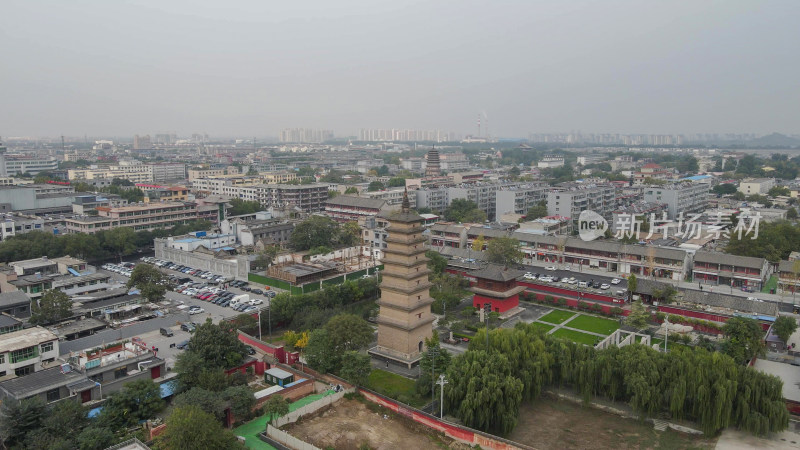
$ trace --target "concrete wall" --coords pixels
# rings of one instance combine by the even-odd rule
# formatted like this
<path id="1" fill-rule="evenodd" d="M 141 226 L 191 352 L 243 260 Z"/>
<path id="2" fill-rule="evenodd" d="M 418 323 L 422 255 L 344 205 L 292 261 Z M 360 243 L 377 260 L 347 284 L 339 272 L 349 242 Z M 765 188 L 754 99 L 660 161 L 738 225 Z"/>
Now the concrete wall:
<path id="1" fill-rule="evenodd" d="M 208 254 L 188 252 L 167 247 L 166 241 L 159 239 L 154 239 L 155 257 L 161 259 L 171 261 L 175 263 L 189 266 L 198 269 L 210 271 L 216 274 L 228 277 L 233 277 L 240 280 L 247 280 L 249 271 L 249 261 L 247 255 L 238 255 L 229 257 L 226 259 L 221 259 Z"/>
<path id="2" fill-rule="evenodd" d="M 292 436 L 288 433 L 278 429 L 268 424 L 266 433 L 268 437 L 290 448 L 298 450 L 321 450 L 314 446 Z"/>

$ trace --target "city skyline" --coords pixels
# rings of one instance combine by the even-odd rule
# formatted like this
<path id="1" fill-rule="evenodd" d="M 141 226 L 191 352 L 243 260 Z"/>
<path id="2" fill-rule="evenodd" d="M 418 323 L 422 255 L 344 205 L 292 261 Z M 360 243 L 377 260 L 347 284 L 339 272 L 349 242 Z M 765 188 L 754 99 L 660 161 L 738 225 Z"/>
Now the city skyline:
<path id="1" fill-rule="evenodd" d="M 406 4 L 350 2 L 274 6 L 245 1 L 234 8 L 220 8 L 214 3 L 177 2 L 116 5 L 90 1 L 77 8 L 57 2 L 11 2 L 0 19 L 0 42 L 6 50 L 0 81 L 6 93 L 0 119 L 1 136 L 130 136 L 172 129 L 183 135 L 198 132 L 229 136 L 276 136 L 285 128 L 333 129 L 337 135 L 358 136 L 360 128 L 434 129 L 466 135 L 478 134 L 477 118 L 488 122 L 491 136 L 524 138 L 533 133 L 555 133 L 581 129 L 585 133 L 660 134 L 724 133 L 798 134 L 792 111 L 800 96 L 792 78 L 795 51 L 800 33 L 791 20 L 800 10 L 796 3 L 756 4 L 752 2 L 641 4 L 637 2 L 556 4 L 548 2 L 477 4 L 446 2 Z"/>

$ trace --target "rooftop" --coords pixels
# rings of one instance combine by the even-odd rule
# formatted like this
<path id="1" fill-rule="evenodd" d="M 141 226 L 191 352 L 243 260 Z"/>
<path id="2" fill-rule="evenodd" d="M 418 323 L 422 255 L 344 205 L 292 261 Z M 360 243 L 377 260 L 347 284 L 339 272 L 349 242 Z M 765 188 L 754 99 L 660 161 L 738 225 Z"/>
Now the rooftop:
<path id="1" fill-rule="evenodd" d="M 525 272 L 521 270 L 513 269 L 497 264 L 490 263 L 486 267 L 469 272 L 469 275 L 479 278 L 495 281 L 500 281 L 504 282 L 516 279 L 523 275 Z"/>
<path id="2" fill-rule="evenodd" d="M 12 267 L 31 268 L 41 267 L 50 265 L 57 264 L 56 260 L 51 260 L 46 257 L 38 258 L 27 260 L 17 261 L 9 263 Z"/>
<path id="3" fill-rule="evenodd" d="M 27 328 L 29 329 L 20 330 L 5 334 L 0 335 L 0 354 L 1 354 L 37 345 L 43 343 L 59 339 L 53 332 L 41 327 Z"/>
<path id="4" fill-rule="evenodd" d="M 12 291 L 10 292 L 0 293 L 0 308 L 21 304 L 30 303 L 30 298 L 26 294 L 21 291 Z"/>
<path id="5" fill-rule="evenodd" d="M 66 373 L 62 373 L 61 368 L 57 366 L 32 373 L 28 375 L 0 382 L 0 390 L 6 391 L 12 396 L 18 399 L 26 398 L 39 393 L 47 391 L 55 387 L 62 386 L 88 379 L 87 377 L 79 372 L 74 370 Z"/>
<path id="6" fill-rule="evenodd" d="M 776 376 L 783 381 L 783 390 L 782 394 L 784 399 L 796 402 L 800 402 L 800 370 L 796 367 L 789 364 L 761 359 L 757 359 L 753 367 L 764 373 Z"/>
<path id="7" fill-rule="evenodd" d="M 764 258 L 740 256 L 717 252 L 697 251 L 693 260 L 696 262 L 715 263 L 741 267 L 761 269 L 766 261 Z"/>
<path id="8" fill-rule="evenodd" d="M 340 195 L 330 199 L 325 203 L 328 205 L 336 205 L 358 207 L 364 208 L 381 209 L 386 205 L 386 200 L 369 197 L 361 197 L 346 195 Z"/>

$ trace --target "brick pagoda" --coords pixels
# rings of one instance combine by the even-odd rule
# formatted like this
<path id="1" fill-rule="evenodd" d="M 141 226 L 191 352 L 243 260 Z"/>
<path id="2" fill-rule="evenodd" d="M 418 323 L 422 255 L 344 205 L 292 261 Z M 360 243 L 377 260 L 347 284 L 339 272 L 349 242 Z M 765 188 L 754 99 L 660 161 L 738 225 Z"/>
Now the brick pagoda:
<path id="1" fill-rule="evenodd" d="M 368 352 L 372 355 L 385 361 L 391 360 L 409 368 L 418 363 L 424 350 L 424 339 L 432 337 L 432 323 L 434 319 L 430 307 L 433 301 L 429 293 L 430 283 L 428 279 L 429 270 L 427 266 L 422 225 L 423 218 L 410 209 L 407 192 L 405 192 L 401 210 L 381 214 L 388 222 L 387 248 L 383 250 L 384 255 L 381 287 L 381 297 L 378 302 L 380 307 L 378 319 L 378 344 Z"/>

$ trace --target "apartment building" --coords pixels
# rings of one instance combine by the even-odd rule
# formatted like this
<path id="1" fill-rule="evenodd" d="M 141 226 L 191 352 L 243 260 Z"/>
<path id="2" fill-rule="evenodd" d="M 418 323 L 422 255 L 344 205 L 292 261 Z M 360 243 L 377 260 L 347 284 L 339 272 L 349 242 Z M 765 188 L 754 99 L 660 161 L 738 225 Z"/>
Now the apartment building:
<path id="1" fill-rule="evenodd" d="M 708 207 L 708 195 L 710 191 L 709 184 L 686 182 L 660 186 L 645 186 L 643 196 L 644 202 L 657 203 L 667 203 L 668 218 L 671 220 L 677 219 L 680 213 L 685 217 L 691 214 L 695 214 L 703 212 Z"/>
<path id="2" fill-rule="evenodd" d="M 158 228 L 168 228 L 195 220 L 204 219 L 216 222 L 217 217 L 215 209 L 211 206 L 205 209 L 201 210 L 195 202 L 160 202 L 158 203 L 143 203 L 121 207 L 97 207 L 98 216 L 75 217 L 66 219 L 67 233 L 82 233 L 93 234 L 103 230 L 108 230 L 118 227 L 130 227 L 136 231 L 151 230 Z"/>
<path id="3" fill-rule="evenodd" d="M 605 217 L 609 216 L 616 206 L 616 188 L 610 184 L 563 184 L 547 193 L 547 203 L 548 215 L 553 216 L 569 217 L 575 222 L 583 210 L 591 210 Z"/>
<path id="4" fill-rule="evenodd" d="M 186 164 L 180 163 L 160 163 L 158 164 L 149 164 L 153 182 L 165 182 L 175 180 L 185 180 L 187 176 L 186 169 L 187 168 Z"/>
<path id="5" fill-rule="evenodd" d="M 463 184 L 447 188 L 448 192 L 448 199 L 450 203 L 455 199 L 464 199 L 469 200 L 477 204 L 478 208 L 486 213 L 489 220 L 494 220 L 496 216 L 496 192 L 504 186 L 498 183 L 479 182 L 470 184 Z"/>
<path id="6" fill-rule="evenodd" d="M 46 364 L 54 361 L 59 356 L 59 346 L 58 337 L 52 332 L 42 327 L 34 327 L 23 330 L 14 331 L 0 335 L 0 378 L 22 377 L 42 370 Z"/>
<path id="7" fill-rule="evenodd" d="M 92 166 L 86 169 L 68 169 L 68 177 L 70 181 L 81 181 L 88 180 L 107 179 L 111 180 L 115 178 L 127 180 L 134 183 L 141 183 L 164 182 L 171 180 L 181 180 L 186 178 L 186 165 L 182 163 L 173 163 L 145 164 L 138 161 L 120 161 L 118 165 L 104 166 Z"/>
<path id="8" fill-rule="evenodd" d="M 560 155 L 544 155 L 542 159 L 537 163 L 537 167 L 541 169 L 546 168 L 554 168 L 563 167 L 565 163 L 565 158 Z"/>
<path id="9" fill-rule="evenodd" d="M 768 261 L 764 258 L 746 257 L 714 252 L 699 251 L 694 255 L 693 272 L 692 270 L 693 280 L 700 283 L 730 287 L 732 289 L 741 289 L 759 292 L 772 271 Z"/>
<path id="10" fill-rule="evenodd" d="M 675 174 L 674 170 L 664 168 L 657 164 L 649 163 L 641 167 L 639 171 L 634 172 L 633 177 L 635 186 L 645 184 L 645 180 L 651 179 L 654 180 L 669 180 L 674 178 Z"/>
<path id="11" fill-rule="evenodd" d="M 385 217 L 377 216 L 366 216 L 360 218 L 358 222 L 362 232 L 362 241 L 364 246 L 370 248 L 370 253 L 375 259 L 379 260 L 383 258 L 383 254 L 382 250 L 388 247 L 387 241 L 388 235 L 387 229 L 388 223 Z"/>
<path id="12" fill-rule="evenodd" d="M 525 215 L 531 207 L 538 205 L 541 202 L 547 200 L 547 193 L 550 188 L 545 184 L 539 184 L 537 183 L 514 186 L 506 186 L 496 191 L 496 198 L 495 202 L 496 208 L 496 215 L 499 216 L 506 214 L 516 214 Z"/>
<path id="13" fill-rule="evenodd" d="M 771 188 L 775 186 L 775 179 L 769 178 L 750 178 L 741 181 L 737 190 L 748 196 L 757 194 L 760 195 L 766 195 Z"/>
<path id="14" fill-rule="evenodd" d="M 16 157 L 5 155 L 5 176 L 12 176 L 25 173 L 31 175 L 36 175 L 44 171 L 53 171 L 58 169 L 58 159 L 51 157 Z"/>
<path id="15" fill-rule="evenodd" d="M 396 188 L 370 192 L 362 192 L 361 195 L 368 198 L 385 201 L 390 208 L 399 208 L 402 204 L 405 192 L 405 188 Z M 416 196 L 409 195 L 409 204 L 412 209 L 417 207 L 416 202 Z"/>
<path id="16" fill-rule="evenodd" d="M 188 169 L 188 181 L 192 182 L 198 179 L 204 178 L 208 178 L 226 175 L 226 170 L 222 168 L 217 168 L 213 169 Z"/>
<path id="17" fill-rule="evenodd" d="M 411 171 L 416 173 L 424 171 L 425 167 L 426 160 L 421 157 L 409 157 L 401 160 L 400 166 L 402 169 Z"/>
<path id="18" fill-rule="evenodd" d="M 469 161 L 465 154 L 460 152 L 456 152 L 454 153 L 440 153 L 439 158 L 440 170 L 448 172 L 452 172 L 468 170 L 470 167 Z"/>
<path id="19" fill-rule="evenodd" d="M 339 195 L 327 201 L 325 205 L 325 215 L 339 222 L 357 221 L 364 217 L 375 216 L 391 209 L 387 201 L 379 198 L 361 197 L 345 195 Z"/>

